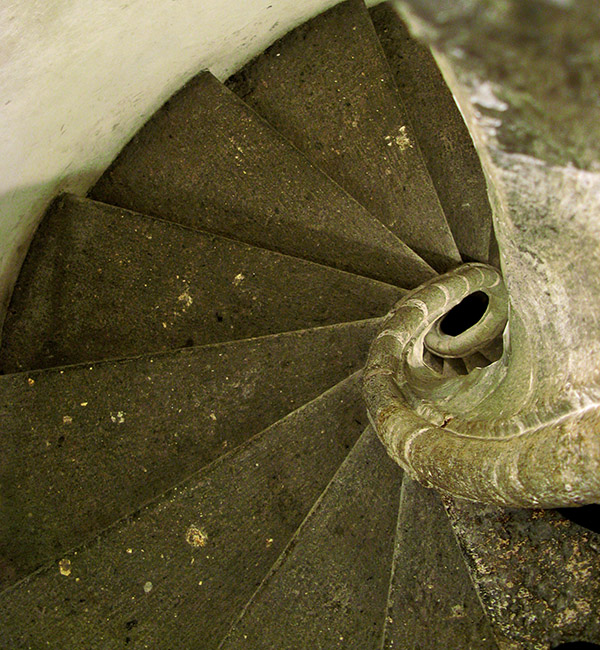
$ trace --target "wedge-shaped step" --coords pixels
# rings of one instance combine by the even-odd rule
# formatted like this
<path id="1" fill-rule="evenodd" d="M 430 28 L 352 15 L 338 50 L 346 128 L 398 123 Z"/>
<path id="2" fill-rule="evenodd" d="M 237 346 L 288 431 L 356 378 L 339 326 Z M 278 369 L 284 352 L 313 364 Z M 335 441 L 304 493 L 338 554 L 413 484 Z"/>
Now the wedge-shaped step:
<path id="1" fill-rule="evenodd" d="M 454 532 L 460 543 L 473 580 L 497 638 L 502 641 L 501 647 L 522 650 L 534 650 L 556 648 L 597 648 L 600 643 L 600 621 L 598 614 L 600 587 L 600 534 L 572 523 L 557 511 L 545 510 L 512 509 L 476 504 L 457 499 L 447 500 L 447 506 Z"/>
<path id="2" fill-rule="evenodd" d="M 402 473 L 399 467 L 390 460 L 370 426 L 357 443 L 328 488 L 256 594 L 222 646 L 222 650 L 246 649 L 351 648 L 363 650 L 379 650 L 386 603 Z"/>
<path id="3" fill-rule="evenodd" d="M 287 416 L 237 450 L 218 461 L 131 518 L 106 531 L 97 540 L 3 593 L 0 599 L 0 626 L 5 647 L 36 647 L 85 650 L 127 647 L 209 650 L 216 647 L 333 476 L 367 422 L 360 399 L 360 379 L 357 373 L 309 404 Z"/>
<path id="4" fill-rule="evenodd" d="M 371 9 L 370 14 L 380 41 L 394 75 L 403 103 L 455 240 L 464 260 L 489 262 L 492 231 L 491 211 L 481 165 L 466 125 L 450 91 L 429 49 L 410 36 L 406 27 L 389 3 L 383 3 Z"/>
<path id="5" fill-rule="evenodd" d="M 199 75 L 169 101 L 133 139 L 93 189 L 90 196 L 102 201 L 227 236 L 257 245 L 410 288 L 418 285 L 434 273 L 429 266 L 279 134 L 233 93 L 207 72 Z"/>
<path id="6" fill-rule="evenodd" d="M 443 506 L 436 493 L 423 488 L 417 483 L 405 477 L 403 482 L 388 610 L 385 627 L 383 650 L 498 650 L 491 628 L 478 599 Z"/>
<path id="7" fill-rule="evenodd" d="M 0 377 L 0 494 L 0 585 L 15 580 L 134 510 L 344 378 L 361 367 L 380 321 L 367 321 L 178 351 L 144 358 Z"/>
<path id="8" fill-rule="evenodd" d="M 4 329 L 0 360 L 0 367 L 4 373 L 148 353 L 192 345 L 200 345 L 362 319 L 383 315 L 403 292 L 390 285 L 270 251 L 254 247 L 84 199 L 65 197 L 51 210 L 34 241 L 19 278 Z"/>
<path id="9" fill-rule="evenodd" d="M 317 17 L 284 37 L 229 81 L 230 87 L 267 119 L 403 241 L 439 271 L 461 262 L 459 255 L 406 113 L 402 105 L 390 70 L 362 0 L 350 0 Z"/>

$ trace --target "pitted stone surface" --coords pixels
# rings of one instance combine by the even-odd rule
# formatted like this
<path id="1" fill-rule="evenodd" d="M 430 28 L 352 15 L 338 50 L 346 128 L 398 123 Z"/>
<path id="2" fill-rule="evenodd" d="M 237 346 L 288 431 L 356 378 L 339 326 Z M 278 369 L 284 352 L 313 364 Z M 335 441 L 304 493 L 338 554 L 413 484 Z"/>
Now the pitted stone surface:
<path id="1" fill-rule="evenodd" d="M 600 643 L 600 621 L 598 614 L 600 587 L 600 535 L 572 523 L 556 511 L 507 509 L 448 499 L 446 505 L 454 531 L 460 543 L 473 580 L 495 631 L 509 642 L 508 648 L 522 650 L 547 650 L 567 641 L 584 641 Z"/>

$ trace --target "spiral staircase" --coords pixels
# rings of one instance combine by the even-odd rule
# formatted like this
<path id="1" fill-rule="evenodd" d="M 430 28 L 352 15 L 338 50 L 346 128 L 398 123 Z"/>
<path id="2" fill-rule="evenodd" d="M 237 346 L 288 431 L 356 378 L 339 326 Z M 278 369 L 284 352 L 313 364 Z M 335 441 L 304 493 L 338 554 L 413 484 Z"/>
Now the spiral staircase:
<path id="1" fill-rule="evenodd" d="M 362 395 L 368 350 L 409 302 L 442 279 L 487 272 L 500 280 L 498 252 L 484 178 L 469 133 L 429 51 L 414 39 L 388 4 L 367 10 L 361 0 L 348 0 L 291 32 L 223 84 L 204 71 L 168 101 L 136 135 L 85 198 L 62 194 L 50 207 L 34 239 L 13 294 L 0 347 L 0 487 L 0 648 L 110 649 L 125 648 L 234 650 L 238 648 L 479 649 L 598 647 L 599 534 L 576 512 L 482 505 L 424 488 L 392 461 L 377 436 Z M 504 320 L 484 344 L 460 354 L 426 346 L 415 371 L 417 411 L 426 400 L 425 393 L 462 385 L 503 365 L 509 346 Z M 434 317 L 442 340 L 468 333 L 490 310 L 472 287 Z"/>

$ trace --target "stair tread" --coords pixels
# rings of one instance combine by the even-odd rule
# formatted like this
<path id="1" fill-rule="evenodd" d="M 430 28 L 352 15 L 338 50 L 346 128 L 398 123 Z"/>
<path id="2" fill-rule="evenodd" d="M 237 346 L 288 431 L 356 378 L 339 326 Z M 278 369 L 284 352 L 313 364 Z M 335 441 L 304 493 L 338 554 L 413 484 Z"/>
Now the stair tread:
<path id="1" fill-rule="evenodd" d="M 201 467 L 230 450 L 361 367 L 381 321 L 371 320 L 170 352 L 135 359 L 0 376 L 0 418 L 2 433 L 0 452 L 0 585 L 12 582 L 131 512 Z"/>
<path id="2" fill-rule="evenodd" d="M 65 196 L 54 205 L 38 232 L 20 274 L 5 324 L 0 352 L 0 369 L 11 372 L 156 352 L 193 344 L 199 345 L 382 316 L 404 293 L 392 285 L 188 228 L 85 199 Z"/>
<path id="3" fill-rule="evenodd" d="M 207 71 L 197 76 L 159 110 L 126 147 L 93 189 L 90 196 L 101 201 L 223 235 L 409 288 L 416 286 L 434 274 L 428 265 L 270 126 L 256 113 Z"/>
<path id="4" fill-rule="evenodd" d="M 175 649 L 214 648 L 296 530 L 366 425 L 366 417 L 360 398 L 360 377 L 358 372 L 187 481 L 132 517 L 104 532 L 98 539 L 4 592 L 0 599 L 0 627 L 15 649 L 33 642 L 52 648 L 64 648 L 151 647 Z"/>
<path id="5" fill-rule="evenodd" d="M 443 271 L 460 262 L 460 257 L 391 74 L 367 11 L 362 0 L 350 0 L 336 6 L 286 35 L 227 82 L 229 86 L 392 231 L 437 270 Z"/>
<path id="6" fill-rule="evenodd" d="M 535 650 L 539 648 L 555 648 L 574 641 L 586 641 L 593 645 L 600 643 L 600 623 L 595 606 L 600 592 L 600 536 L 596 511 L 591 530 L 573 523 L 554 510 L 503 508 L 448 498 L 445 502 L 454 532 L 461 546 L 472 579 L 497 638 L 506 644 L 502 647 Z"/>
<path id="7" fill-rule="evenodd" d="M 387 455 L 370 426 L 361 437 L 273 570 L 265 580 L 221 647 L 223 650 L 271 648 L 354 648 L 362 650 L 379 648 L 384 617 L 402 472 Z"/>
<path id="8" fill-rule="evenodd" d="M 469 132 L 456 103 L 429 49 L 412 37 L 394 9 L 389 3 L 383 3 L 371 9 L 370 14 L 378 36 L 394 76 L 401 97 L 458 248 L 465 261 L 489 262 L 492 234 L 492 218 L 483 171 Z"/>
<path id="9" fill-rule="evenodd" d="M 477 596 L 439 496 L 434 492 L 405 477 L 403 483 L 389 600 L 384 639 L 383 650 L 417 650 L 424 647 L 430 650 L 497 650 L 498 646 Z"/>

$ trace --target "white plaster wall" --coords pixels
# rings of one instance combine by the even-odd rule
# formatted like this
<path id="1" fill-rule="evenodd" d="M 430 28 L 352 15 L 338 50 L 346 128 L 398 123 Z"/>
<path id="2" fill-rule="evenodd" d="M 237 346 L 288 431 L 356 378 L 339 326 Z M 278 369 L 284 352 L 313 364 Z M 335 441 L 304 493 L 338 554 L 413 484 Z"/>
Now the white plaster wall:
<path id="1" fill-rule="evenodd" d="M 61 190 L 84 194 L 139 127 L 174 92 L 201 69 L 209 69 L 222 80 L 297 24 L 333 5 L 340 0 L 94 0 L 5 0 L 0 6 L 0 218 L 0 324 L 17 273 L 33 233 L 49 201 Z"/>

